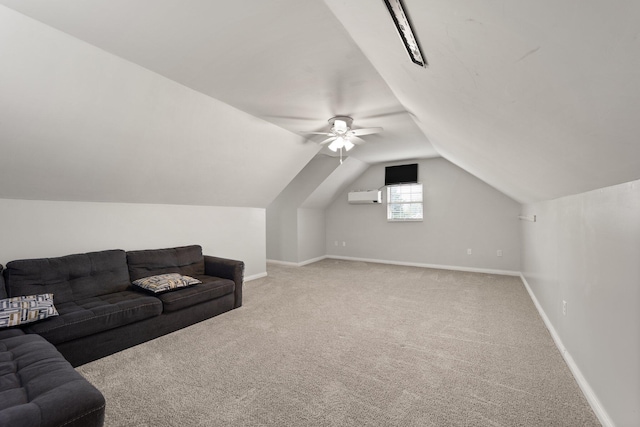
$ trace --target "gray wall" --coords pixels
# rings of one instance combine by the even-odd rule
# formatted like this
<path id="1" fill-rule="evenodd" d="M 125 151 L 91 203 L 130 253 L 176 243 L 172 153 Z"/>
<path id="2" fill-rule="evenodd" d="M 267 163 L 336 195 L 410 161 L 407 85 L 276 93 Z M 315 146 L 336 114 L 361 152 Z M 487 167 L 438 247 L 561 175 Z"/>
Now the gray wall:
<path id="1" fill-rule="evenodd" d="M 297 212 L 295 208 L 288 207 L 283 200 L 278 198 L 266 208 L 266 258 L 269 260 L 274 260 L 290 262 L 297 262 Z"/>
<path id="2" fill-rule="evenodd" d="M 305 261 L 311 258 L 301 258 L 299 251 L 299 229 L 306 233 L 302 237 L 303 247 L 303 253 L 315 252 L 314 248 L 320 245 L 324 246 L 324 221 L 312 220 L 318 216 L 309 215 L 305 212 L 298 213 L 299 208 L 305 201 L 336 168 L 339 164 L 334 158 L 323 156 L 316 156 L 303 168 L 289 184 L 274 200 L 266 209 L 266 249 L 267 259 L 294 263 Z M 311 240 L 321 233 L 323 233 L 318 243 Z M 302 228 L 297 224 L 300 216 L 303 221 Z M 311 257 L 323 256 L 325 253 Z"/>
<path id="3" fill-rule="evenodd" d="M 304 262 L 326 256 L 326 247 L 325 242 L 326 236 L 325 217 L 325 213 L 324 209 L 317 209 L 297 208 L 298 246 L 298 262 Z"/>
<path id="4" fill-rule="evenodd" d="M 265 244 L 265 208 L 250 208 L 121 203 L 75 202 L 0 199 L 0 223 L 2 227 L 2 237 L 0 247 L 0 263 L 5 264 L 9 261 L 18 259 L 62 256 L 68 254 L 111 249 L 136 250 L 200 244 L 206 254 L 243 260 L 246 266 L 245 277 L 251 278 L 266 274 Z"/>
<path id="5" fill-rule="evenodd" d="M 569 356 L 575 363 L 597 400 L 616 426 L 640 426 L 640 180 L 624 184 L 550 201 L 525 206 L 525 213 L 537 215 L 537 222 L 522 222 L 523 250 L 523 274 L 535 296 Z M 567 301 L 567 315 L 562 314 L 562 300 Z"/>
<path id="6" fill-rule="evenodd" d="M 384 166 L 411 162 L 372 165 L 350 187 L 335 199 L 326 212 L 327 230 L 327 255 L 420 264 L 437 265 L 483 270 L 520 271 L 520 226 L 518 217 L 521 208 L 520 204 L 442 158 L 419 160 L 419 180 L 423 183 L 424 197 L 424 221 L 409 223 L 389 223 L 386 219 L 386 203 L 379 205 L 350 205 L 347 201 L 347 192 L 351 190 L 375 189 L 384 186 Z M 503 250 L 503 257 L 497 257 L 497 250 Z M 467 249 L 472 249 L 472 255 L 467 255 Z"/>

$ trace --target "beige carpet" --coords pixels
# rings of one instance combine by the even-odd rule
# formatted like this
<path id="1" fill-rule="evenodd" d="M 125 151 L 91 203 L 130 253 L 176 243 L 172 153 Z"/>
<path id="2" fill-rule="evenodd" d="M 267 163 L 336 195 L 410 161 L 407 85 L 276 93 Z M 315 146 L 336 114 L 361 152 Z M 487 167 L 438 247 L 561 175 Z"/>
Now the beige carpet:
<path id="1" fill-rule="evenodd" d="M 107 397 L 106 426 L 546 426 L 600 426 L 558 351 L 520 280 L 513 277 L 332 260 L 326 260 L 302 268 L 269 265 L 269 277 L 246 283 L 243 307 L 215 318 L 78 368 Z"/>

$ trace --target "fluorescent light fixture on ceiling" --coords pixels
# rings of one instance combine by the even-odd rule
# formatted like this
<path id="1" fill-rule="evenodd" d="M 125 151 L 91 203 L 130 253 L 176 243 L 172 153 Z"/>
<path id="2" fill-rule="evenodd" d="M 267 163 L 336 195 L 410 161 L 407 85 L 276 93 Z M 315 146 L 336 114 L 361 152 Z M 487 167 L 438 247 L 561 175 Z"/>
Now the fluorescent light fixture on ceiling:
<path id="1" fill-rule="evenodd" d="M 399 35 L 412 61 L 416 64 L 422 67 L 426 67 L 428 64 L 421 50 L 404 10 L 403 4 L 401 0 L 384 0 L 385 3 L 393 20 Z"/>

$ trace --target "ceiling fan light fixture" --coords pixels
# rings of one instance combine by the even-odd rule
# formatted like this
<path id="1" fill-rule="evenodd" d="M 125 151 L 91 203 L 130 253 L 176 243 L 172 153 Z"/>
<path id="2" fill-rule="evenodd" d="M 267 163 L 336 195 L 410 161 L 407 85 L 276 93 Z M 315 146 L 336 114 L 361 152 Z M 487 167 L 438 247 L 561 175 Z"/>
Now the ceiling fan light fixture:
<path id="1" fill-rule="evenodd" d="M 332 151 L 335 152 L 340 149 L 344 148 L 347 152 L 348 151 L 354 147 L 355 145 L 350 141 L 346 138 L 339 136 L 327 147 Z"/>
<path id="2" fill-rule="evenodd" d="M 335 152 L 339 149 L 343 147 L 343 139 L 341 138 L 336 138 L 335 140 L 331 142 L 331 143 L 328 147 L 331 151 Z"/>

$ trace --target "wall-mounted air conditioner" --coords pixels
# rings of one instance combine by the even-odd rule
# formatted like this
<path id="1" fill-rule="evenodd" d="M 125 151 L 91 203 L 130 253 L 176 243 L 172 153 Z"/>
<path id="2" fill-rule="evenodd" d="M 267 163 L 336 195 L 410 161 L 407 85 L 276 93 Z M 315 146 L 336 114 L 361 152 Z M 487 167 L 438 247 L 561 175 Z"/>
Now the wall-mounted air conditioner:
<path id="1" fill-rule="evenodd" d="M 348 202 L 351 204 L 363 204 L 382 203 L 382 192 L 379 190 L 364 190 L 362 191 L 354 191 L 348 193 Z"/>

